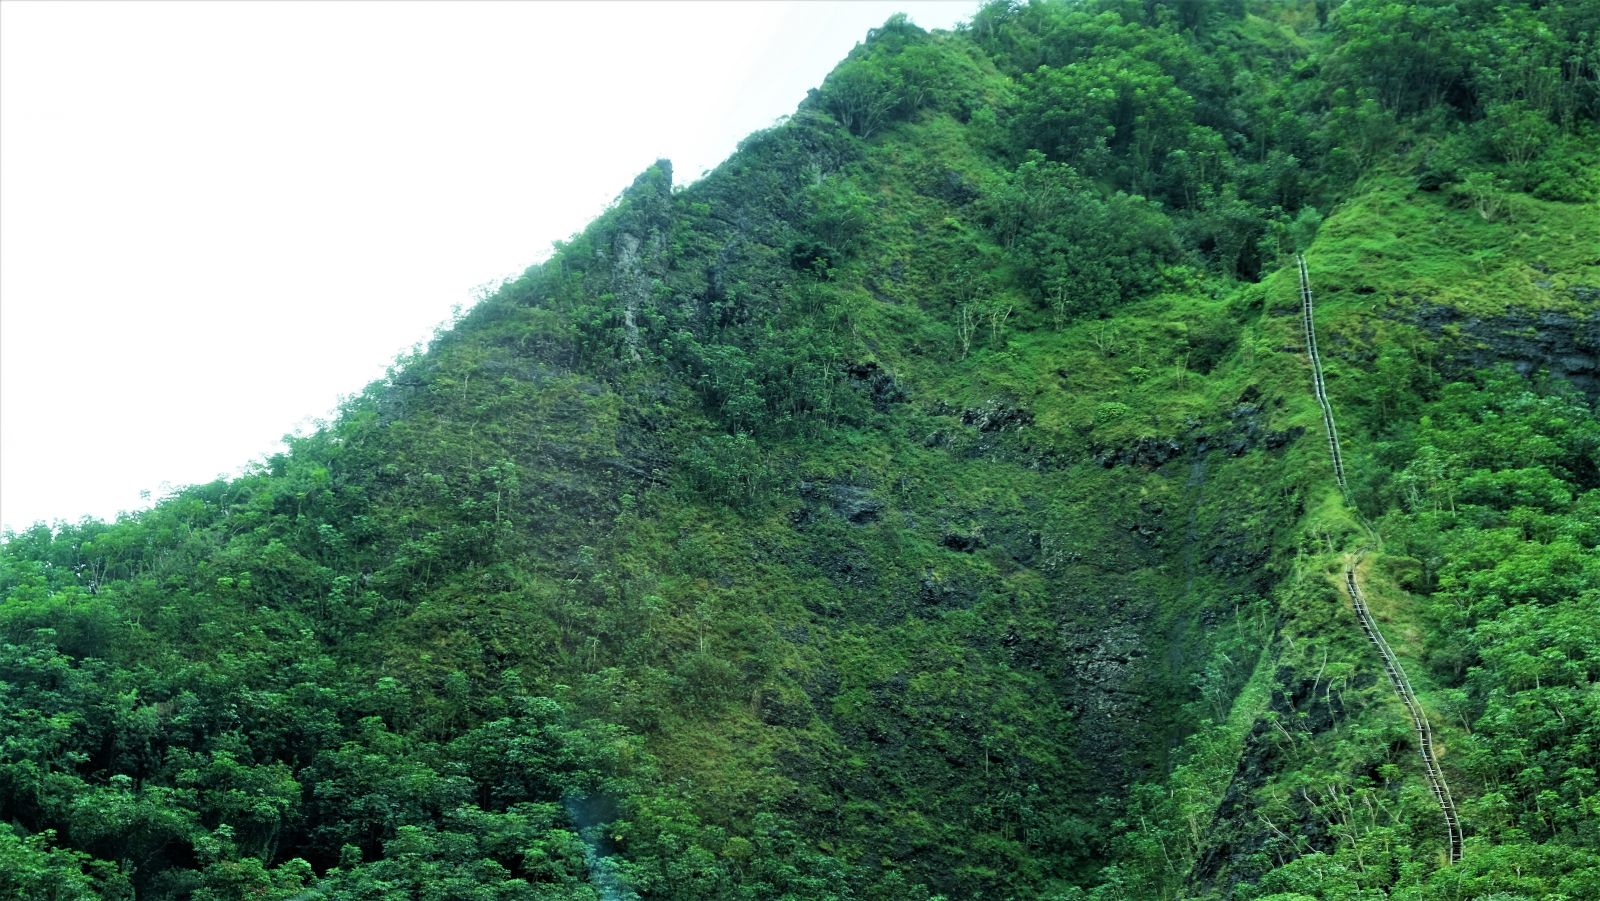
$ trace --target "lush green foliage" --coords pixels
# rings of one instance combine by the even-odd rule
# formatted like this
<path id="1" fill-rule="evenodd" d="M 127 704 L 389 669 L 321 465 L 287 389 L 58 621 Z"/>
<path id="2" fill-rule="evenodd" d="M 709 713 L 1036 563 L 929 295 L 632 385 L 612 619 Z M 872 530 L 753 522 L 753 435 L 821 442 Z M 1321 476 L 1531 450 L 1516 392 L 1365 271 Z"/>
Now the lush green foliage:
<path id="1" fill-rule="evenodd" d="M 1598 897 L 1600 437 L 1582 363 L 1600 301 L 1599 5 L 1091 0 L 987 4 L 956 34 L 927 34 L 898 16 L 873 32 L 783 124 L 750 137 L 716 173 L 680 191 L 662 160 L 549 262 L 504 285 L 320 427 L 239 478 L 184 489 L 135 517 L 27 529 L 0 550 L 0 894 L 63 898 L 1296 898 Z M 1432 717 L 1469 834 L 1466 861 L 1441 866 L 1442 833 L 1402 716 L 1333 578 L 1358 554 L 1374 607 Z M 1306 249 L 1354 491 L 1335 494 L 1301 358 L 1294 279 L 1281 264 Z"/>

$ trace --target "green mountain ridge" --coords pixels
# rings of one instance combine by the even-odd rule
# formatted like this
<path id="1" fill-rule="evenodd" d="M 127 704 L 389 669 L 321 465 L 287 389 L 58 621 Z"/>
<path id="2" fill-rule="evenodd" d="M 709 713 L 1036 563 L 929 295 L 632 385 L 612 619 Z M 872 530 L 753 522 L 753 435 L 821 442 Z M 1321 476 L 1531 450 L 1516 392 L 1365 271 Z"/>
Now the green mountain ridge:
<path id="1" fill-rule="evenodd" d="M 1600 274 L 1600 3 L 1097 1 L 987 4 L 958 32 L 926 33 L 898 17 L 872 32 L 786 122 L 748 138 L 724 165 L 685 189 L 660 160 L 550 260 L 501 287 L 313 432 L 239 478 L 188 488 L 133 517 L 12 533 L 0 551 L 0 893 L 20 898 L 656 898 L 1421 899 L 1600 898 Z M 1454 863 L 1411 720 L 1350 604 L 1348 571 L 1414 688 L 1466 839 Z M 1296 252 L 1307 261 L 1325 389 L 1337 420 L 1348 492 L 1336 485 L 1305 346 Z"/>

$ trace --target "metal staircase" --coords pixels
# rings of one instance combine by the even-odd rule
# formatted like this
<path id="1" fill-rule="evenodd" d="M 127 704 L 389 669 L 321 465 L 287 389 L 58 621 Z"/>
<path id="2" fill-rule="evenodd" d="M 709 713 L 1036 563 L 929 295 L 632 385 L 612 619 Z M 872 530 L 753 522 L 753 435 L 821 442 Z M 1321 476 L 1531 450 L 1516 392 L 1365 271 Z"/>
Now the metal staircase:
<path id="1" fill-rule="evenodd" d="M 1431 726 L 1399 661 L 1380 631 L 1363 597 L 1357 578 L 1358 558 L 1345 566 L 1346 587 L 1362 630 L 1377 649 L 1391 683 L 1408 711 L 1417 734 L 1426 777 L 1431 790 L 1442 810 L 1447 829 L 1450 863 L 1460 861 L 1462 854 L 1462 830 L 1450 790 L 1435 755 Z M 1326 392 L 1320 355 L 1316 345 L 1313 302 L 1307 265 L 1303 255 L 1297 254 L 1303 322 L 1308 356 L 1312 369 L 1314 393 L 1322 413 L 1336 481 L 1342 493 L 1348 495 L 1340 445 L 1332 410 Z"/>
<path id="2" fill-rule="evenodd" d="M 1348 494 L 1341 450 L 1332 409 L 1326 392 L 1321 358 L 1317 348 L 1313 320 L 1313 302 L 1307 266 L 1303 255 L 1297 254 L 1303 322 L 1307 349 L 1312 368 L 1314 394 L 1321 410 L 1328 440 L 1335 478 L 1341 492 Z"/>

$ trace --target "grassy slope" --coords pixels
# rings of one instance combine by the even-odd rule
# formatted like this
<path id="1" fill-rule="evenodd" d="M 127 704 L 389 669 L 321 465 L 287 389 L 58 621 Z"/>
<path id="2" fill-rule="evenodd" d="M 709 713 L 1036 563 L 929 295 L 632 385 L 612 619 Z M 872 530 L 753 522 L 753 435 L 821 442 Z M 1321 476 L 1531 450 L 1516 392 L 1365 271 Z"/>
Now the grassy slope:
<path id="1" fill-rule="evenodd" d="M 643 737 L 653 803 L 683 798 L 702 820 L 744 840 L 757 813 L 776 813 L 805 832 L 805 845 L 846 863 L 860 892 L 914 897 L 917 882 L 951 897 L 1046 897 L 1113 861 L 1159 875 L 1124 895 L 1213 891 L 1342 840 L 1322 813 L 1358 789 L 1379 808 L 1365 828 L 1394 832 L 1392 869 L 1432 865 L 1438 838 L 1401 715 L 1336 585 L 1342 555 L 1371 537 L 1334 490 L 1302 354 L 1292 269 L 1271 269 L 1257 285 L 1182 269 L 1166 292 L 1060 328 L 1024 297 L 1003 324 L 983 322 L 963 355 L 945 263 L 998 252 L 973 208 L 936 190 L 947 171 L 981 185 L 1003 167 L 980 128 L 937 113 L 897 127 L 828 169 L 872 204 L 855 252 L 819 285 L 776 260 L 796 234 L 795 210 L 744 210 L 797 186 L 772 187 L 783 130 L 670 202 L 658 322 L 704 326 L 691 301 L 711 267 L 725 268 L 755 313 L 779 325 L 820 320 L 838 351 L 826 371 L 875 362 L 899 387 L 874 407 L 871 382 L 859 380 L 851 409 L 757 442 L 766 489 L 738 505 L 692 484 L 685 456 L 717 427 L 660 346 L 640 367 L 611 366 L 572 321 L 617 290 L 603 260 L 630 210 L 626 202 L 547 268 L 501 292 L 331 427 L 252 477 L 168 502 L 149 525 L 213 542 L 193 555 L 137 564 L 98 597 L 121 604 L 142 640 L 126 657 L 163 673 L 204 668 L 214 639 L 251 662 L 223 668 L 244 693 L 285 690 L 289 661 L 320 655 L 350 683 L 381 686 L 328 714 L 335 722 L 379 715 L 395 731 L 437 738 L 502 713 L 485 688 L 511 681 Z M 1420 415 L 1417 397 L 1373 349 L 1434 367 L 1456 339 L 1417 325 L 1415 311 L 1436 303 L 1482 318 L 1516 308 L 1578 310 L 1571 286 L 1597 284 L 1594 207 L 1521 197 L 1495 222 L 1442 195 L 1415 191 L 1400 157 L 1385 164 L 1330 216 L 1309 251 L 1331 392 L 1359 484 L 1373 467 L 1371 444 L 1398 417 Z M 1381 555 L 1369 570 L 1374 609 L 1412 671 L 1447 752 L 1460 738 L 1420 666 L 1428 630 Z M 1025 411 L 1032 420 L 988 432 L 969 420 L 994 411 Z M 1249 19 L 1262 43 L 1285 38 L 1274 25 Z M 877 512 L 856 523 L 846 515 L 857 498 Z M 403 688 L 404 703 L 382 696 L 385 676 Z M 716 848 L 724 862 L 745 853 L 729 840 Z M 1132 780 L 1156 786 L 1125 801 Z"/>
<path id="2" fill-rule="evenodd" d="M 1300 417 L 1313 438 L 1300 444 L 1316 498 L 1296 530 L 1301 537 L 1294 574 L 1279 593 L 1282 621 L 1275 645 L 1275 698 L 1241 694 L 1255 728 L 1240 759 L 1219 764 L 1233 769 L 1211 837 L 1193 870 L 1177 867 L 1166 891 L 1205 895 L 1307 854 L 1325 884 L 1417 887 L 1424 875 L 1443 863 L 1444 827 L 1423 779 L 1403 710 L 1359 630 L 1342 588 L 1343 563 L 1351 549 L 1384 545 L 1382 534 L 1363 524 L 1335 491 L 1316 424 L 1310 421 L 1310 387 L 1301 385 Z M 1600 280 L 1600 207 L 1592 203 L 1550 203 L 1519 194 L 1510 213 L 1491 220 L 1449 197 L 1416 190 L 1410 177 L 1379 171 L 1330 217 L 1307 253 L 1318 303 L 1318 331 L 1347 460 L 1353 460 L 1357 486 L 1380 479 L 1373 445 L 1410 425 L 1397 417 L 1427 415 L 1427 392 L 1392 380 L 1404 368 L 1378 364 L 1380 353 L 1397 353 L 1426 373 L 1440 367 L 1460 372 L 1460 360 L 1486 348 L 1448 326 L 1433 331 L 1420 326 L 1426 311 L 1439 306 L 1485 320 L 1540 311 L 1591 317 L 1596 307 L 1571 289 Z M 1466 736 L 1459 698 L 1447 704 L 1427 663 L 1430 641 L 1449 641 L 1427 617 L 1424 600 L 1399 586 L 1417 561 L 1380 552 L 1366 556 L 1360 568 L 1375 615 L 1405 666 L 1433 723 L 1439 753 L 1473 835 L 1473 797 L 1491 789 L 1459 770 L 1450 755 Z M 1265 309 L 1255 339 L 1286 351 L 1299 345 L 1297 319 L 1269 314 L 1297 308 L 1295 274 L 1290 266 L 1240 291 Z M 1359 842 L 1385 851 L 1358 865 L 1341 853 Z M 1410 166 L 1403 156 L 1390 164 L 1396 171 Z"/>

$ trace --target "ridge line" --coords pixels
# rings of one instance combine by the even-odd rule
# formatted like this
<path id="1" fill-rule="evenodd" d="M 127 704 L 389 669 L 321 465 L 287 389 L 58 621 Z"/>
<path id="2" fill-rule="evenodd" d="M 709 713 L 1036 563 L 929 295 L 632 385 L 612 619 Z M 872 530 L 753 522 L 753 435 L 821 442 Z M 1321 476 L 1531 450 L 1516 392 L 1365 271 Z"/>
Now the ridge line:
<path id="1" fill-rule="evenodd" d="M 1358 583 L 1357 570 L 1360 553 L 1345 566 L 1346 589 L 1363 632 L 1376 649 L 1391 684 L 1407 710 L 1418 738 L 1418 750 L 1423 760 L 1424 771 L 1430 790 L 1440 805 L 1446 827 L 1450 863 L 1459 862 L 1462 856 L 1462 832 L 1456 808 L 1442 769 L 1435 758 L 1431 726 L 1397 657 L 1382 634 L 1363 597 Z M 1331 406 L 1326 391 L 1320 354 L 1317 348 L 1314 327 L 1314 307 L 1305 255 L 1296 253 L 1303 323 L 1307 353 L 1312 369 L 1313 392 L 1321 410 L 1336 481 L 1342 494 L 1348 499 L 1349 493 L 1343 466 L 1341 449 Z"/>

